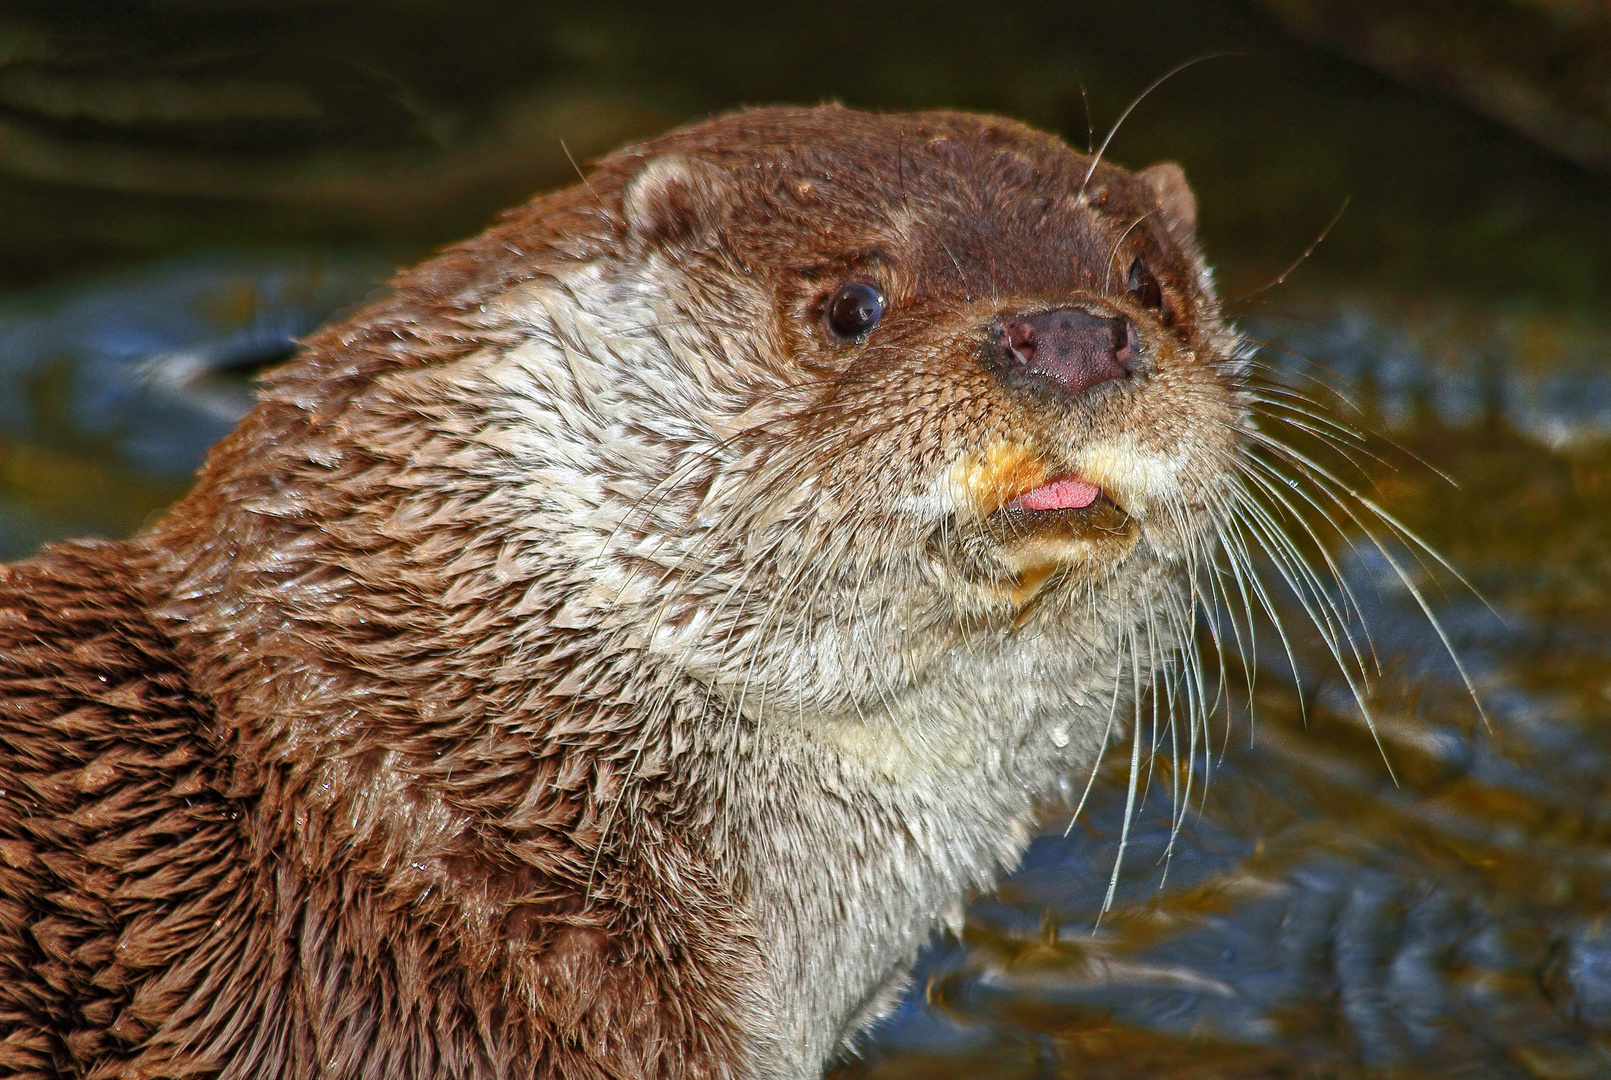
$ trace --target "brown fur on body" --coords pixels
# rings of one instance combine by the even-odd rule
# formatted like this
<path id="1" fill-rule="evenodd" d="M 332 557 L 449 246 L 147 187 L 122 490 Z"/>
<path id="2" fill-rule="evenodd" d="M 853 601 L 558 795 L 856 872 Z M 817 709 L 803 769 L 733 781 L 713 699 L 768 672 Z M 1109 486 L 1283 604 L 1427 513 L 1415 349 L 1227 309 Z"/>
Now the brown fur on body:
<path id="1" fill-rule="evenodd" d="M 674 864 L 665 874 L 652 862 L 589 909 L 580 902 L 588 870 L 582 855 L 541 879 L 511 858 L 497 869 L 469 863 L 485 855 L 472 838 L 445 847 L 467 861 L 457 897 L 435 890 L 418 863 L 397 864 L 381 846 L 357 848 L 353 821 L 334 818 L 296 789 L 316 764 L 251 760 L 189 685 L 188 666 L 149 614 L 160 602 L 137 583 L 150 571 L 122 544 L 72 544 L 3 571 L 0 588 L 5 766 L 0 841 L 0 1064 L 9 1076 L 720 1076 L 736 1051 L 720 996 L 744 956 L 720 889 Z M 543 816 L 585 836 L 591 775 L 554 785 Z M 666 903 L 700 930 L 655 922 Z M 542 859 L 566 864 L 567 851 L 553 850 Z M 488 886 L 499 868 L 506 894 Z M 542 761 L 520 762 L 541 777 Z"/>
<path id="2" fill-rule="evenodd" d="M 576 188 L 541 198 L 398 280 L 389 296 L 319 335 L 263 384 L 261 405 L 211 455 L 192 494 L 131 542 L 61 545 L 0 573 L 0 1071 L 36 1076 L 805 1076 L 877 1010 L 937 918 L 1022 851 L 1038 797 L 1097 750 L 1111 722 L 1121 659 L 1156 664 L 1225 484 L 1241 417 L 1232 352 L 1192 236 L 1195 208 L 1172 166 L 1134 176 L 1010 122 L 951 114 L 880 117 L 827 108 L 740 112 L 619 153 Z M 1144 341 L 1145 376 L 1068 402 L 1002 384 L 984 359 L 992 317 L 1074 303 L 1133 319 Z M 1023 527 L 1002 508 L 1015 495 L 1065 472 L 1093 479 L 1116 501 L 1109 518 Z M 874 278 L 890 299 L 886 320 L 860 343 L 823 336 L 821 299 L 847 278 Z M 1163 304 L 1142 306 L 1123 285 L 1133 258 L 1157 275 Z"/>

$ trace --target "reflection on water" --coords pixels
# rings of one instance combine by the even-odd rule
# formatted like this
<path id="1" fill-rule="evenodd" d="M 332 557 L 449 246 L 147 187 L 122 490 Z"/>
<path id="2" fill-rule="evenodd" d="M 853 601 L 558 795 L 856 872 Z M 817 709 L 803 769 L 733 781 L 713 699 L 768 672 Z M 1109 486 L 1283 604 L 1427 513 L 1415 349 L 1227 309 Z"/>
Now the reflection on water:
<path id="1" fill-rule="evenodd" d="M 1489 714 L 1481 720 L 1433 630 L 1379 551 L 1366 544 L 1342 561 L 1379 661 L 1370 692 L 1374 737 L 1321 644 L 1286 610 L 1297 673 L 1270 628 L 1261 628 L 1251 692 L 1233 655 L 1226 677 L 1233 707 L 1168 857 L 1180 764 L 1156 754 L 1112 911 L 1097 919 L 1116 856 L 1128 754 L 1111 754 L 1085 813 L 1066 835 L 1055 812 L 1018 873 L 973 908 L 963 942 L 937 940 L 921 961 L 913 995 L 838 1076 L 1105 1076 L 1118 1077 L 1431 1076 L 1600 1077 L 1611 1067 L 1611 662 L 1611 452 L 1611 386 L 1604 364 L 1611 328 L 1546 315 L 1318 292 L 1284 297 L 1281 314 L 1246 318 L 1274 378 L 1316 394 L 1345 389 L 1361 407 L 1334 406 L 1347 422 L 1388 432 L 1372 495 L 1455 562 L 1483 597 L 1428 571 L 1420 577 Z M 293 338 L 367 293 L 383 268 L 364 257 L 222 252 L 11 301 L 0 315 L 0 553 L 14 558 L 46 536 L 86 530 L 125 532 L 183 485 L 183 475 L 246 403 L 241 371 L 286 352 Z"/>
<path id="2" fill-rule="evenodd" d="M 1366 399 L 1390 432 L 1413 430 L 1423 419 L 1465 430 L 1492 418 L 1551 447 L 1593 446 L 1611 433 L 1611 370 L 1605 365 L 1611 327 L 1604 314 L 1564 313 L 1517 306 L 1515 310 L 1475 309 L 1459 302 L 1354 295 L 1285 300 L 1282 317 L 1244 319 L 1244 331 L 1273 345 L 1265 354 L 1289 381 L 1313 391 L 1312 379 L 1328 380 Z M 1316 371 L 1309 358 L 1321 359 L 1325 370 Z"/>

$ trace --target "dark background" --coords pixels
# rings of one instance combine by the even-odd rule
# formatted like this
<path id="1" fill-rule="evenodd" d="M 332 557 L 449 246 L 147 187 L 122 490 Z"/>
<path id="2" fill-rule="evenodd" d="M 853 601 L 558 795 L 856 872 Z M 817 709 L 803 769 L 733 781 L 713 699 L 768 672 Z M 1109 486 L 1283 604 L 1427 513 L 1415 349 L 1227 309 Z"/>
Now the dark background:
<path id="1" fill-rule="evenodd" d="M 1607 295 L 1611 234 L 1604 209 L 1610 189 L 1591 141 L 1557 135 L 1598 132 L 1611 105 L 1594 74 L 1611 61 L 1604 4 L 1539 0 L 1421 0 L 1405 3 L 1202 0 L 753 4 L 450 2 L 12 2 L 0 14 L 0 283 L 16 287 L 188 247 L 237 242 L 373 244 L 403 259 L 476 230 L 498 209 L 575 178 L 562 144 L 580 161 L 690 118 L 748 103 L 838 101 L 874 108 L 953 107 L 1004 112 L 1083 142 L 1102 135 L 1142 87 L 1184 59 L 1230 51 L 1172 78 L 1135 111 L 1112 146 L 1119 161 L 1181 160 L 1200 191 L 1206 239 L 1234 293 L 1301 254 L 1348 196 L 1351 207 L 1314 261 L 1319 271 L 1412 287 L 1580 305 Z M 1514 90 L 1490 103 L 1465 90 L 1492 84 Z"/>

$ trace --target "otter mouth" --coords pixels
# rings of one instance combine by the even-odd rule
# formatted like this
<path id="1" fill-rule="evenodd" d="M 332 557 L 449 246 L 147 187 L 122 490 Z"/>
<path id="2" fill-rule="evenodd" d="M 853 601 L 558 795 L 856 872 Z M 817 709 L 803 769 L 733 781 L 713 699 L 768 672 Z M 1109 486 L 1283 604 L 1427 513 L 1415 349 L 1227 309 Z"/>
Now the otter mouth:
<path id="1" fill-rule="evenodd" d="M 1040 485 L 1008 501 L 1002 508 L 1009 511 L 1041 512 L 1087 508 L 1104 496 L 1099 486 L 1074 478 L 1062 478 Z"/>
<path id="2" fill-rule="evenodd" d="M 996 610 L 1003 606 L 1017 619 L 1027 618 L 1052 583 L 1066 579 L 1069 574 L 1100 575 L 1120 562 L 1140 538 L 1140 522 L 1114 501 L 1099 485 L 1070 474 L 1055 475 L 1050 479 L 1017 486 L 1018 493 L 997 503 L 994 509 L 956 531 L 938 529 L 929 541 L 937 562 L 943 565 L 961 594 Z"/>
<path id="3" fill-rule="evenodd" d="M 1062 572 L 1099 573 L 1122 560 L 1140 538 L 1142 523 L 1095 480 L 1066 467 L 1048 467 L 1045 455 L 1015 441 L 990 445 L 977 456 L 962 459 L 952 473 L 964 509 L 974 511 L 959 520 L 960 530 L 938 529 L 931 541 L 936 557 L 960 580 L 970 580 L 987 595 L 1008 601 L 1016 610 L 1035 596 L 1044 584 L 1062 576 Z"/>
<path id="4" fill-rule="evenodd" d="M 1063 531 L 1091 536 L 1127 533 L 1134 526 L 1130 515 L 1099 486 L 1075 477 L 1060 477 L 1039 485 L 1003 503 L 995 515 L 1010 536 L 1046 530 Z"/>

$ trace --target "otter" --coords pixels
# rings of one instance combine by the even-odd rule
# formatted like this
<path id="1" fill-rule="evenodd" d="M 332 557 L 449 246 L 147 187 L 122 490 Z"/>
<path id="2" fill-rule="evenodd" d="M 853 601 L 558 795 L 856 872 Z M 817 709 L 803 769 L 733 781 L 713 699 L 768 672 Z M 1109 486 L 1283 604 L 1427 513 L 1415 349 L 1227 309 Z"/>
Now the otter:
<path id="1" fill-rule="evenodd" d="M 191 492 L 131 540 L 63 542 L 0 572 L 0 1071 L 30 1077 L 810 1077 L 898 998 L 918 947 L 1025 850 L 1040 806 L 1098 752 L 1190 632 L 1197 570 L 1213 556 L 1251 426 L 1243 360 L 1196 240 L 1196 202 L 1178 165 L 1131 172 L 1010 120 L 960 113 L 874 114 L 833 107 L 741 110 L 610 155 L 574 186 L 509 212 L 487 231 L 396 277 L 383 297 L 317 334 L 261 381 L 256 408 L 210 453 Z"/>

